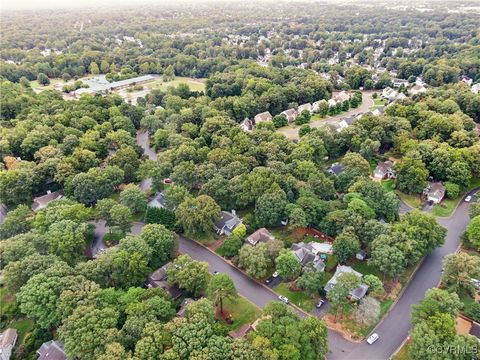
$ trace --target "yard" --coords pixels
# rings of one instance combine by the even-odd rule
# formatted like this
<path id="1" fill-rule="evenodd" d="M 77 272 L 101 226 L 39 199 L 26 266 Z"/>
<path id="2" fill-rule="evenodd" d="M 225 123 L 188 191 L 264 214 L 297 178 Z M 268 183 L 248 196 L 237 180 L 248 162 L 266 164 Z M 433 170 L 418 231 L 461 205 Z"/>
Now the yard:
<path id="1" fill-rule="evenodd" d="M 379 98 L 375 98 L 377 99 L 374 99 L 374 107 L 386 106 L 385 105 L 387 104 L 387 100 Z"/>
<path id="2" fill-rule="evenodd" d="M 414 208 L 419 208 L 422 206 L 423 202 L 421 198 L 418 194 L 413 195 L 407 194 L 398 190 L 395 190 L 395 192 L 405 203 Z"/>
<path id="3" fill-rule="evenodd" d="M 388 179 L 390 180 L 382 181 L 382 185 L 387 191 L 392 192 L 394 191 L 394 185 L 395 183 L 393 179 Z"/>
<path id="4" fill-rule="evenodd" d="M 229 330 L 236 330 L 245 324 L 251 324 L 261 315 L 261 310 L 256 306 L 245 298 L 241 296 L 237 296 L 234 300 L 228 300 L 224 301 L 224 310 L 228 312 L 231 316 L 233 321 L 229 326 L 228 324 Z"/>
<path id="5" fill-rule="evenodd" d="M 175 77 L 175 79 L 171 81 L 165 82 L 161 79 L 145 84 L 146 87 L 150 89 L 157 89 L 166 90 L 170 85 L 175 87 L 182 83 L 187 84 L 191 90 L 196 91 L 205 91 L 205 79 L 197 79 L 186 77 Z"/>
<path id="6" fill-rule="evenodd" d="M 305 293 L 302 291 L 293 291 L 289 290 L 289 283 L 280 283 L 274 290 L 281 295 L 286 296 L 290 301 L 292 303 L 296 305 L 305 311 L 310 312 L 314 308 L 317 299 L 311 298 Z"/>
<path id="7" fill-rule="evenodd" d="M 50 79 L 50 84 L 45 86 L 39 84 L 37 80 L 30 81 L 30 85 L 32 89 L 47 90 L 53 90 L 55 85 L 59 83 L 62 83 L 63 85 L 64 81 L 60 78 L 53 78 L 55 79 Z"/>
<path id="8" fill-rule="evenodd" d="M 410 357 L 408 353 L 409 345 L 410 347 L 409 343 L 405 343 L 400 349 L 397 354 L 394 355 L 392 359 L 395 360 L 410 360 Z"/>

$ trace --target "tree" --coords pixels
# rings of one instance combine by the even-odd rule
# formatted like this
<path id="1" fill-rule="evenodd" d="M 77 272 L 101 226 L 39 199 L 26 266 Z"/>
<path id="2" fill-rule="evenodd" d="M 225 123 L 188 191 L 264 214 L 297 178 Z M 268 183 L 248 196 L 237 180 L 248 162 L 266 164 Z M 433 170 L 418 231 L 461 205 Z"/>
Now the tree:
<path id="1" fill-rule="evenodd" d="M 171 65 L 170 65 L 164 70 L 163 77 L 163 81 L 166 82 L 174 80 L 175 76 L 175 70 L 173 66 Z"/>
<path id="2" fill-rule="evenodd" d="M 446 286 L 448 290 L 460 293 L 463 291 L 474 295 L 475 289 L 471 281 L 472 278 L 476 279 L 480 279 L 480 258 L 477 256 L 473 256 L 463 252 L 452 254 L 446 256 L 443 263 L 444 271 L 442 275 L 442 283 Z"/>
<path id="3" fill-rule="evenodd" d="M 360 323 L 364 325 L 369 326 L 375 323 L 375 321 L 379 318 L 381 309 L 380 304 L 375 298 L 368 296 L 367 295 L 357 307 L 354 312 L 354 315 L 358 323 Z"/>
<path id="4" fill-rule="evenodd" d="M 257 199 L 255 210 L 255 216 L 259 226 L 273 227 L 279 225 L 284 216 L 284 211 L 287 204 L 287 198 L 285 192 L 281 189 L 277 186 L 271 186 L 273 187 Z"/>
<path id="5" fill-rule="evenodd" d="M 209 277 L 208 264 L 204 262 L 194 261 L 187 255 L 181 255 L 174 260 L 172 266 L 169 267 L 167 271 L 167 277 L 169 282 L 178 284 L 179 287 L 186 290 L 195 296 L 198 296 L 204 292 L 207 286 Z"/>
<path id="6" fill-rule="evenodd" d="M 369 293 L 372 295 L 382 295 L 384 292 L 384 286 L 381 280 L 376 276 L 372 274 L 367 274 L 362 279 L 363 283 L 369 287 Z"/>
<path id="7" fill-rule="evenodd" d="M 145 193 L 136 185 L 132 184 L 128 184 L 120 194 L 120 203 L 126 206 L 130 209 L 132 213 L 143 213 L 146 209 L 147 205 L 147 201 Z"/>
<path id="8" fill-rule="evenodd" d="M 162 225 L 158 224 L 148 224 L 143 227 L 140 236 L 148 245 L 152 251 L 152 259 L 148 265 L 152 268 L 157 268 L 163 265 L 175 256 L 178 246 L 177 236 L 171 231 L 167 229 Z"/>
<path id="9" fill-rule="evenodd" d="M 55 223 L 50 226 L 46 234 L 47 241 L 49 252 L 58 256 L 69 264 L 75 263 L 84 252 L 86 245 L 84 234 L 86 230 L 86 224 L 79 224 L 71 220 L 62 220 Z"/>
<path id="10" fill-rule="evenodd" d="M 175 212 L 178 222 L 183 228 L 188 236 L 205 236 L 211 234 L 214 230 L 214 225 L 220 218 L 221 209 L 213 199 L 206 195 L 200 195 L 199 197 L 193 198 L 188 197 L 179 205 Z"/>
<path id="11" fill-rule="evenodd" d="M 480 250 L 480 215 L 475 216 L 477 217 L 472 218 L 470 223 L 467 227 L 466 231 L 466 235 L 469 242 L 479 250 Z"/>
<path id="12" fill-rule="evenodd" d="M 105 352 L 106 345 L 113 341 L 116 337 L 118 333 L 116 327 L 119 315 L 116 311 L 110 308 L 97 309 L 91 306 L 79 306 L 64 322 L 59 331 L 60 337 L 63 341 L 66 355 L 70 358 L 80 357 L 86 360 L 92 360 L 96 359 Z"/>
<path id="13" fill-rule="evenodd" d="M 100 70 L 97 63 L 92 61 L 90 64 L 89 69 L 90 69 L 90 73 L 94 75 L 96 75 L 100 73 Z"/>
<path id="14" fill-rule="evenodd" d="M 382 272 L 384 276 L 384 281 L 386 275 L 395 278 L 401 275 L 405 269 L 405 258 L 403 252 L 396 247 L 392 245 L 387 244 L 382 241 L 386 235 L 380 235 L 372 244 L 371 259 L 369 259 L 369 264 L 378 268 Z"/>
<path id="15" fill-rule="evenodd" d="M 360 249 L 360 243 L 357 237 L 351 228 L 346 228 L 337 236 L 333 244 L 333 251 L 339 262 L 343 263 L 356 254 Z"/>
<path id="16" fill-rule="evenodd" d="M 445 182 L 446 194 L 448 198 L 453 199 L 457 198 L 460 194 L 460 189 L 459 185 L 456 184 L 451 182 Z"/>
<path id="17" fill-rule="evenodd" d="M 456 161 L 447 169 L 447 177 L 448 181 L 454 183 L 458 185 L 464 189 L 468 187 L 470 183 L 471 177 L 471 171 L 468 164 L 462 161 Z"/>
<path id="18" fill-rule="evenodd" d="M 266 245 L 262 243 L 254 247 L 246 244 L 240 249 L 238 262 L 239 266 L 245 269 L 248 275 L 257 278 L 264 278 L 267 274 L 268 269 L 270 262 L 266 254 Z"/>
<path id="19" fill-rule="evenodd" d="M 323 272 L 317 270 L 312 267 L 306 269 L 302 274 L 297 281 L 297 286 L 307 292 L 308 295 L 311 296 L 318 293 L 323 287 L 323 280 L 325 276 Z"/>
<path id="20" fill-rule="evenodd" d="M 414 325 L 420 322 L 425 321 L 431 316 L 433 316 L 438 313 L 450 314 L 452 318 L 456 318 L 462 306 L 462 303 L 457 294 L 449 292 L 445 290 L 436 288 L 433 288 L 428 290 L 423 300 L 418 304 L 412 306 L 412 322 Z"/>
<path id="21" fill-rule="evenodd" d="M 416 194 L 421 193 L 427 184 L 427 180 L 429 173 L 424 164 L 422 160 L 413 158 L 405 157 L 402 162 L 396 164 L 395 168 L 397 176 L 396 180 L 396 184 L 398 189 L 409 194 Z"/>
<path id="22" fill-rule="evenodd" d="M 106 218 L 107 224 L 110 228 L 110 235 L 112 232 L 112 228 L 118 229 L 123 234 L 130 230 L 132 219 L 131 221 L 132 214 L 129 208 L 125 206 L 120 204 L 116 204 L 111 208 L 109 213 L 110 215 L 107 220 Z"/>
<path id="23" fill-rule="evenodd" d="M 236 256 L 239 252 L 244 242 L 243 238 L 235 234 L 233 234 L 226 238 L 225 240 L 219 249 L 219 253 L 223 256 L 230 258 Z"/>
<path id="24" fill-rule="evenodd" d="M 277 129 L 288 125 L 288 121 L 286 116 L 284 114 L 280 114 L 273 117 L 272 121 L 274 125 Z"/>
<path id="25" fill-rule="evenodd" d="M 46 75 L 43 73 L 39 73 L 37 77 L 37 80 L 40 85 L 45 86 L 50 84 L 50 80 L 47 75 Z"/>
<path id="26" fill-rule="evenodd" d="M 167 205 L 170 210 L 173 210 L 181 204 L 187 197 L 189 195 L 187 190 L 183 187 L 178 185 L 174 186 L 170 186 L 166 189 L 164 191 L 164 197 L 166 201 Z"/>
<path id="27" fill-rule="evenodd" d="M 170 333 L 165 330 L 164 325 L 159 324 L 156 322 L 150 322 L 145 325 L 142 334 L 142 338 L 136 343 L 135 348 L 135 359 L 144 360 L 148 360 L 152 359 L 159 360 L 161 355 L 162 355 L 170 342 Z"/>
<path id="28" fill-rule="evenodd" d="M 327 294 L 327 298 L 335 315 L 334 318 L 335 323 L 339 312 L 343 312 L 347 306 L 349 302 L 348 297 L 349 293 L 360 285 L 360 280 L 355 274 L 351 273 L 343 273 L 338 276 L 337 281 L 330 291 Z"/>
<path id="29" fill-rule="evenodd" d="M 32 171 L 21 169 L 12 169 L 0 171 L 0 202 L 8 206 L 14 206 L 23 203 L 31 203 L 33 185 L 34 183 L 34 177 Z"/>
<path id="30" fill-rule="evenodd" d="M 290 250 L 284 249 L 280 251 L 280 255 L 275 259 L 276 268 L 280 276 L 286 280 L 292 280 L 299 276 L 302 268 L 301 265 L 294 254 Z"/>
<path id="31" fill-rule="evenodd" d="M 208 296 L 213 302 L 216 306 L 220 306 L 220 313 L 223 314 L 223 301 L 226 300 L 235 298 L 237 296 L 237 292 L 234 284 L 231 278 L 226 274 L 217 274 L 210 279 L 208 286 L 206 291 Z"/>
<path id="32" fill-rule="evenodd" d="M 8 212 L 0 228 L 0 239 L 6 239 L 14 236 L 18 234 L 28 232 L 31 227 L 32 217 L 31 219 L 32 212 L 30 207 L 26 205 L 19 205 L 18 207 Z"/>

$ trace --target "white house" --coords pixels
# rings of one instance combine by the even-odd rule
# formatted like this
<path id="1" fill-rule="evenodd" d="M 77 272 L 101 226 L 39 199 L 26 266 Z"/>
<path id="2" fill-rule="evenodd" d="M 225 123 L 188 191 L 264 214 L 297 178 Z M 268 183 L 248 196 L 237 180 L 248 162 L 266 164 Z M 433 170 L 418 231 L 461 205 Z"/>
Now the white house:
<path id="1" fill-rule="evenodd" d="M 472 85 L 471 90 L 474 94 L 479 94 L 480 92 L 480 83 L 475 83 L 477 84 Z"/>
<path id="2" fill-rule="evenodd" d="M 312 104 L 310 103 L 306 103 L 301 105 L 300 105 L 297 110 L 298 114 L 300 114 L 304 111 L 309 111 L 307 112 L 311 113 L 313 112 L 312 108 Z"/>
<path id="3" fill-rule="evenodd" d="M 253 123 L 250 119 L 246 118 L 239 124 L 239 125 L 242 130 L 246 132 L 251 132 L 253 129 Z"/>
<path id="4" fill-rule="evenodd" d="M 11 328 L 7 328 L 4 332 L 0 334 L 0 360 L 9 360 L 11 356 L 18 337 L 17 331 L 15 329 Z"/>
<path id="5" fill-rule="evenodd" d="M 270 111 L 268 111 L 261 113 L 257 114 L 254 118 L 254 123 L 256 124 L 264 122 L 267 122 L 272 120 L 272 115 L 268 112 Z"/>

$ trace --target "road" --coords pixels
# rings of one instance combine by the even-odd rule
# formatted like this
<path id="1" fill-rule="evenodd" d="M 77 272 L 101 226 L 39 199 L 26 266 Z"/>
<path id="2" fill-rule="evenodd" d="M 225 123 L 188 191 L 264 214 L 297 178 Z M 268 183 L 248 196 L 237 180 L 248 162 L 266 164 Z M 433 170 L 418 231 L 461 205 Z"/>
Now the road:
<path id="1" fill-rule="evenodd" d="M 309 125 L 312 128 L 316 128 L 331 124 L 332 125 L 338 124 L 342 119 L 356 114 L 368 112 L 374 104 L 374 102 L 371 97 L 372 91 L 363 91 L 362 94 L 362 104 L 357 108 L 349 110 L 341 114 L 310 122 Z M 299 139 L 298 130 L 299 132 L 299 127 L 285 127 L 277 130 L 291 140 L 295 140 Z"/>
<path id="2" fill-rule="evenodd" d="M 328 341 L 330 352 L 327 357 L 330 360 L 388 360 L 406 338 L 411 327 L 410 317 L 412 305 L 422 300 L 427 290 L 437 286 L 440 281 L 443 257 L 456 251 L 460 243 L 460 238 L 469 222 L 468 209 L 468 204 L 462 201 L 450 218 L 441 218 L 437 221 L 448 230 L 445 244 L 426 257 L 414 275 L 397 302 L 375 330 L 380 336 L 379 340 L 372 345 L 368 345 L 365 341 L 358 343 L 349 342 L 336 332 L 328 331 Z M 253 303 L 262 308 L 270 301 L 278 299 L 273 292 L 254 281 L 237 269 L 226 262 L 222 258 L 190 240 L 180 236 L 179 241 L 179 251 L 190 255 L 193 259 L 208 262 L 211 271 L 217 271 L 228 274 L 233 280 L 240 294 L 246 297 Z M 156 154 L 148 145 L 148 135 L 140 132 L 137 136 L 137 142 L 146 150 L 146 154 L 152 159 L 156 159 Z M 132 227 L 132 232 L 139 233 L 143 224 L 137 223 Z M 402 202 L 401 213 L 408 212 L 411 208 Z M 466 194 L 471 195 L 479 189 Z M 356 108 L 355 112 L 362 111 Z M 367 103 L 364 98 L 363 104 Z"/>

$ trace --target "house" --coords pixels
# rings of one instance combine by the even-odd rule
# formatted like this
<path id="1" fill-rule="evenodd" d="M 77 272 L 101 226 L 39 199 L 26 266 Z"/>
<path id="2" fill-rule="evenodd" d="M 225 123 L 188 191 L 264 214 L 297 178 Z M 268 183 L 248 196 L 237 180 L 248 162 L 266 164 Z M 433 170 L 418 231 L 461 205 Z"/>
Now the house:
<path id="1" fill-rule="evenodd" d="M 148 277 L 145 285 L 149 288 L 161 288 L 171 295 L 173 300 L 177 299 L 184 293 L 178 286 L 174 284 L 170 284 L 167 280 L 167 271 L 170 266 L 172 266 L 172 262 L 169 262 L 152 273 Z"/>
<path id="2" fill-rule="evenodd" d="M 327 103 L 328 103 L 329 107 L 335 107 L 337 103 L 332 97 L 331 99 L 329 99 Z"/>
<path id="3" fill-rule="evenodd" d="M 316 251 L 314 246 L 312 246 L 312 243 L 305 243 L 301 242 L 299 243 L 294 243 L 291 248 L 291 250 L 296 257 L 299 262 L 302 266 L 304 268 L 311 264 L 316 270 L 320 271 L 324 271 L 325 267 L 325 264 Z"/>
<path id="4" fill-rule="evenodd" d="M 294 122 L 294 121 L 298 115 L 297 111 L 295 109 L 291 108 L 292 109 L 288 109 L 280 113 L 283 114 L 287 119 L 288 123 L 290 123 Z"/>
<path id="5" fill-rule="evenodd" d="M 318 100 L 320 101 L 316 101 L 312 103 L 312 112 L 318 112 L 320 107 L 321 102 L 326 100 Z"/>
<path id="6" fill-rule="evenodd" d="M 180 317 L 184 317 L 187 306 L 195 301 L 194 299 L 190 298 L 185 298 L 182 302 L 178 311 L 177 312 L 177 316 Z"/>
<path id="7" fill-rule="evenodd" d="M 274 239 L 274 236 L 265 228 L 260 228 L 246 238 L 247 239 L 244 240 L 253 246 L 260 242 L 264 242 L 265 243 L 269 241 Z"/>
<path id="8" fill-rule="evenodd" d="M 339 93 L 332 97 L 336 102 L 337 104 L 338 102 L 342 103 L 346 101 L 350 100 L 350 96 L 346 91 L 342 91 Z"/>
<path id="9" fill-rule="evenodd" d="M 385 106 L 379 106 L 377 107 L 370 113 L 374 116 L 380 116 L 384 114 L 385 110 Z"/>
<path id="10" fill-rule="evenodd" d="M 270 111 L 265 111 L 265 112 L 255 115 L 254 120 L 254 125 L 264 122 L 272 121 L 272 115 L 268 112 Z"/>
<path id="11" fill-rule="evenodd" d="M 399 93 L 395 96 L 394 100 L 396 101 L 400 101 L 406 99 L 407 97 L 406 95 L 402 93 Z"/>
<path id="12" fill-rule="evenodd" d="M 367 252 L 364 250 L 360 250 L 356 255 L 356 259 L 360 260 L 361 261 L 365 261 L 365 260 L 367 256 Z"/>
<path id="13" fill-rule="evenodd" d="M 236 339 L 242 338 L 247 335 L 247 334 L 253 330 L 252 326 L 249 324 L 243 324 L 238 330 L 234 331 L 230 331 L 228 334 L 231 338 L 235 340 Z"/>
<path id="14" fill-rule="evenodd" d="M 332 290 L 332 289 L 337 282 L 339 276 L 344 273 L 352 273 L 361 279 L 363 276 L 362 274 L 352 269 L 350 266 L 338 265 L 334 275 L 327 283 L 324 288 L 327 293 Z M 360 286 L 350 292 L 351 299 L 355 300 L 359 300 L 363 298 L 366 294 L 368 290 L 368 286 L 362 283 Z"/>
<path id="15" fill-rule="evenodd" d="M 221 211 L 221 217 L 219 221 L 214 224 L 217 234 L 229 236 L 231 234 L 235 227 L 236 227 L 242 223 L 242 220 L 236 216 L 236 214 L 234 210 L 231 211 L 233 212 Z"/>
<path id="16" fill-rule="evenodd" d="M 148 202 L 147 206 L 152 207 L 167 209 L 170 209 L 165 198 L 164 193 L 163 191 L 156 193 L 155 196 Z"/>
<path id="17" fill-rule="evenodd" d="M 436 204 L 440 203 L 443 199 L 445 195 L 446 189 L 442 182 L 429 182 L 429 183 L 425 189 L 424 188 L 423 194 L 427 200 L 432 202 Z"/>
<path id="18" fill-rule="evenodd" d="M 379 179 L 381 180 L 387 178 L 393 178 L 395 177 L 395 173 L 393 169 L 393 163 L 388 160 L 384 162 L 378 162 L 377 166 L 374 171 L 374 177 L 375 179 Z"/>
<path id="19" fill-rule="evenodd" d="M 339 132 L 340 132 L 352 124 L 355 119 L 355 117 L 351 116 L 352 117 L 347 117 L 342 119 L 337 125 L 336 131 Z"/>
<path id="20" fill-rule="evenodd" d="M 418 94 L 424 93 L 428 90 L 422 85 L 416 85 L 410 89 L 409 90 L 409 94 L 412 96 L 414 96 Z"/>
<path id="21" fill-rule="evenodd" d="M 475 94 L 479 94 L 480 92 L 480 83 L 478 83 L 474 84 L 471 88 L 471 91 Z"/>
<path id="22" fill-rule="evenodd" d="M 11 356 L 18 337 L 17 330 L 12 328 L 7 328 L 4 332 L 0 334 L 0 360 L 9 360 Z"/>
<path id="23" fill-rule="evenodd" d="M 251 119 L 245 118 L 239 125 L 242 130 L 246 132 L 251 132 L 253 129 L 253 123 Z"/>
<path id="24" fill-rule="evenodd" d="M 399 93 L 395 90 L 389 87 L 382 89 L 382 97 L 390 101 L 392 101 L 396 100 Z"/>
<path id="25" fill-rule="evenodd" d="M 313 112 L 312 108 L 312 104 L 310 103 L 306 103 L 301 105 L 300 105 L 297 110 L 298 114 L 300 114 L 304 111 L 309 111 L 307 112 L 311 113 Z"/>
<path id="26" fill-rule="evenodd" d="M 460 77 L 460 81 L 465 83 L 469 86 L 471 86 L 473 82 L 473 78 L 472 80 L 470 77 L 463 75 Z"/>
<path id="27" fill-rule="evenodd" d="M 344 170 L 343 166 L 342 165 L 338 163 L 333 163 L 327 171 L 329 173 L 333 175 L 338 177 Z"/>
<path id="28" fill-rule="evenodd" d="M 35 213 L 42 209 L 47 207 L 48 203 L 54 200 L 61 199 L 64 195 L 63 191 L 62 190 L 53 192 L 47 190 L 47 194 L 37 197 L 33 199 L 32 209 Z"/>
<path id="29" fill-rule="evenodd" d="M 66 360 L 67 357 L 64 351 L 63 344 L 59 341 L 54 340 L 50 340 L 50 341 L 43 343 L 39 349 L 37 350 L 38 360 Z"/>
<path id="30" fill-rule="evenodd" d="M 403 79 L 394 78 L 392 82 L 393 86 L 398 88 L 402 86 L 402 85 L 406 87 L 407 86 L 409 85 L 408 81 Z"/>

